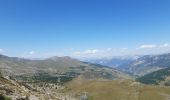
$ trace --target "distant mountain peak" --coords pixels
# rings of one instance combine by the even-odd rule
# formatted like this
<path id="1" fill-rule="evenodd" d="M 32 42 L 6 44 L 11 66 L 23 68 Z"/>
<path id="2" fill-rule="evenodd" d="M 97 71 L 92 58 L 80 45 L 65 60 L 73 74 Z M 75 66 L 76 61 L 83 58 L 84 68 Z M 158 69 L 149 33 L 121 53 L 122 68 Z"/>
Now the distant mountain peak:
<path id="1" fill-rule="evenodd" d="M 9 57 L 2 54 L 0 54 L 0 58 L 6 58 Z"/>
<path id="2" fill-rule="evenodd" d="M 66 60 L 67 61 L 67 60 L 76 60 L 76 59 L 70 57 L 69 56 L 63 56 L 63 57 L 54 56 L 47 59 L 48 60 L 58 61 L 58 60 Z M 78 61 L 78 60 L 77 60 Z"/>

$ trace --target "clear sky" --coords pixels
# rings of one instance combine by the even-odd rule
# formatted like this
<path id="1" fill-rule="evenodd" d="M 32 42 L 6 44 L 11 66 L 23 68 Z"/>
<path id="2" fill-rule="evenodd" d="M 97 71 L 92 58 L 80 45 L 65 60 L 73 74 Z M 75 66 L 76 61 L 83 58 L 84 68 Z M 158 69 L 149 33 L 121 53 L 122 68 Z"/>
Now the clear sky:
<path id="1" fill-rule="evenodd" d="M 0 0 L 0 53 L 5 54 L 10 56 L 31 57 L 65 56 L 81 57 L 88 56 L 90 57 L 115 55 L 116 56 L 124 54 L 125 55 L 138 53 L 140 54 L 169 52 L 170 50 L 170 0 Z"/>

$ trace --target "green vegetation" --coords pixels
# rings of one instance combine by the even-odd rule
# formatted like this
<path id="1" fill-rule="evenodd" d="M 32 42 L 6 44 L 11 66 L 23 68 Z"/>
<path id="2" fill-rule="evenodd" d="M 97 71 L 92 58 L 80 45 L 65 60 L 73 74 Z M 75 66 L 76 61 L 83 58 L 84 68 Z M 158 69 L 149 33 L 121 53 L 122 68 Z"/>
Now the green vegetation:
<path id="1" fill-rule="evenodd" d="M 169 77 L 170 75 L 170 68 L 164 68 L 166 69 L 162 69 L 151 73 L 137 79 L 137 81 L 138 81 L 145 84 L 150 84 L 159 85 L 162 81 L 166 81 L 166 77 Z M 165 82 L 165 85 L 168 86 L 170 85 L 170 83 L 169 82 Z"/>
<path id="2" fill-rule="evenodd" d="M 170 86 L 170 81 L 168 81 L 163 84 L 166 86 Z"/>
<path id="3" fill-rule="evenodd" d="M 13 100 L 11 98 L 1 95 L 0 96 L 0 100 Z"/>
<path id="4" fill-rule="evenodd" d="M 61 83 L 69 82 L 70 81 L 77 76 L 75 75 L 77 74 L 72 72 L 70 73 L 61 74 L 59 75 L 60 74 L 53 76 L 55 75 L 51 75 L 47 73 L 40 73 L 32 76 L 30 75 L 31 76 L 26 75 L 18 76 L 14 76 L 14 78 L 16 78 L 18 80 L 24 81 L 29 83 L 30 82 L 34 83 L 38 82 L 36 83 L 41 82 L 54 83 L 58 83 L 58 81 L 59 79 Z M 73 76 L 74 74 L 75 76 Z"/>

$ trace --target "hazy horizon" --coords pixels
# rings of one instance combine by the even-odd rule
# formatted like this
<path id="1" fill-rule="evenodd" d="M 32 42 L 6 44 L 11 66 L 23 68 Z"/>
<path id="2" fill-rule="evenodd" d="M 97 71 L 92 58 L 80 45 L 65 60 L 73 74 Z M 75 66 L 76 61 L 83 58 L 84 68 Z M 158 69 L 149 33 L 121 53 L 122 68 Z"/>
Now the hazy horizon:
<path id="1" fill-rule="evenodd" d="M 99 58 L 117 56 L 138 55 L 155 54 L 170 53 L 170 39 L 169 41 L 170 33 L 170 0 L 138 0 L 140 1 L 132 0 L 128 1 L 108 0 L 72 0 L 74 1 L 66 0 L 51 0 L 47 2 L 47 0 L 8 0 L 2 1 L 0 1 L 0 28 L 1 26 L 0 35 L 0 54 L 11 56 L 21 57 L 28 58 L 46 58 L 54 56 L 70 56 L 76 58 Z"/>

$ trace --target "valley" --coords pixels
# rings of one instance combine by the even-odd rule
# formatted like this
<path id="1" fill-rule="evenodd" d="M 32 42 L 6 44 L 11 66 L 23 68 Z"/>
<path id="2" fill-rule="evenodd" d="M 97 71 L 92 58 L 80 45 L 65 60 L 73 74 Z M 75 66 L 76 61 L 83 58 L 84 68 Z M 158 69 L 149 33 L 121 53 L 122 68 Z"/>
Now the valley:
<path id="1" fill-rule="evenodd" d="M 139 66 L 140 68 L 144 67 L 144 69 L 148 67 L 146 65 L 153 66 L 148 68 L 155 67 L 156 64 L 162 69 L 160 70 L 148 73 L 143 70 L 144 73 L 147 73 L 143 76 L 139 77 L 140 75 L 133 74 L 116 68 L 122 68 L 118 66 L 118 67 L 114 68 L 103 65 L 86 62 L 79 61 L 79 60 L 68 57 L 55 57 L 49 58 L 42 60 L 32 60 L 1 55 L 0 58 L 0 67 L 1 71 L 0 86 L 0 91 L 1 97 L 4 97 L 4 100 L 169 100 L 170 96 L 170 90 L 169 83 L 170 72 L 167 64 L 169 63 L 169 53 L 168 56 L 164 56 L 160 55 L 162 57 L 155 60 L 150 60 L 151 58 L 146 57 L 142 57 L 134 60 L 127 63 L 127 59 L 125 63 L 131 65 L 135 62 L 141 61 L 141 58 L 145 63 Z M 133 68 L 138 69 L 138 65 Z M 125 64 L 124 60 L 121 65 Z M 163 60 L 164 62 L 159 61 Z"/>
<path id="2" fill-rule="evenodd" d="M 170 100 L 170 0 L 0 0 L 0 100 Z"/>
<path id="3" fill-rule="evenodd" d="M 170 67 L 170 54 L 168 53 L 164 54 L 152 55 L 139 55 L 131 56 L 123 57 L 125 56 L 119 57 L 114 57 L 110 59 L 100 59 L 92 60 L 91 62 L 97 63 L 100 64 L 107 66 L 109 66 L 126 73 L 128 73 L 132 75 L 138 76 L 140 77 L 158 70 L 163 69 Z M 101 63 L 102 62 L 104 63 Z"/>

